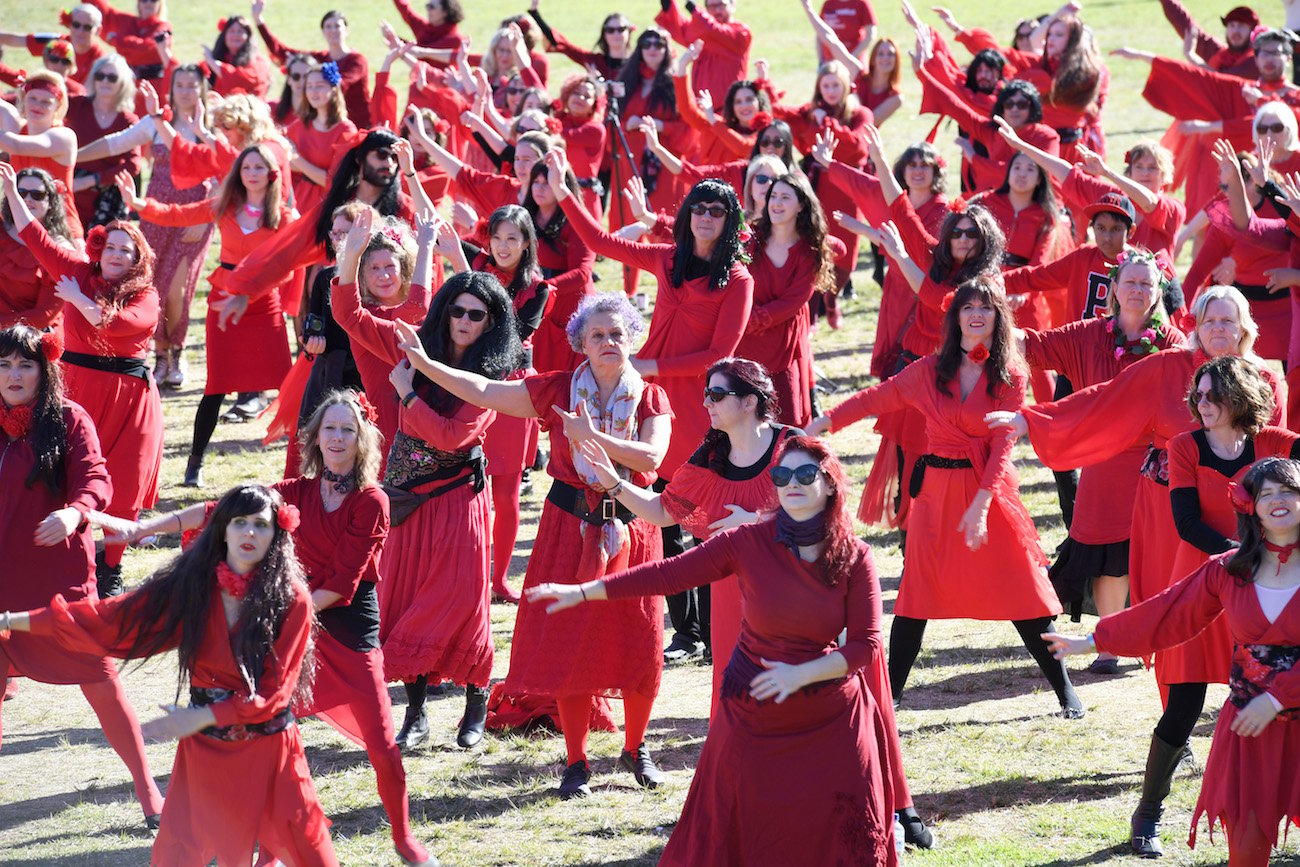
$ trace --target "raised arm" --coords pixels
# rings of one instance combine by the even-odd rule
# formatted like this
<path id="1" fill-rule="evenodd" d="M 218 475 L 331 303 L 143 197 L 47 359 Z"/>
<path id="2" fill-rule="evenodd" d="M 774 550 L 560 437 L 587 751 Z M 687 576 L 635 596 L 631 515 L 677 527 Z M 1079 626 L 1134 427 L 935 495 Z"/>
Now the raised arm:
<path id="1" fill-rule="evenodd" d="M 538 417 L 524 380 L 495 381 L 471 372 L 458 369 L 432 359 L 426 353 L 415 326 L 400 320 L 393 322 L 399 338 L 399 346 L 412 367 L 455 396 L 473 405 L 508 415 L 523 418 Z"/>
<path id="2" fill-rule="evenodd" d="M 1023 140 L 1004 118 L 999 116 L 993 118 L 998 134 L 1013 148 L 1026 155 L 1053 178 L 1058 182 L 1063 182 L 1072 168 L 1072 164 L 1033 145 Z"/>
<path id="3" fill-rule="evenodd" d="M 578 197 L 572 195 L 562 179 L 568 170 L 567 160 L 561 150 L 552 150 L 545 158 L 548 168 L 548 178 L 559 204 L 575 231 L 587 246 L 597 254 L 612 258 L 636 268 L 653 272 L 660 264 L 663 250 L 661 246 L 628 241 L 604 231 L 586 210 Z"/>

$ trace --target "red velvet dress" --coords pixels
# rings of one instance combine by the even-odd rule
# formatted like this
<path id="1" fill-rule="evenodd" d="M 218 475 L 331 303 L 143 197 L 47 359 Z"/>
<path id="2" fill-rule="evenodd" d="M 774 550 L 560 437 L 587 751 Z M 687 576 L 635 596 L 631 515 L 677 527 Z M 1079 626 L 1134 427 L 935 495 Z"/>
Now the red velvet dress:
<path id="1" fill-rule="evenodd" d="M 83 96 L 70 99 L 63 124 L 74 131 L 77 137 L 78 147 L 83 148 L 95 141 L 128 128 L 137 122 L 139 118 L 129 110 L 117 113 L 107 127 L 100 126 L 95 116 L 93 97 Z M 138 151 L 133 149 L 122 154 L 88 162 L 79 161 L 74 170 L 79 174 L 94 173 L 97 188 L 113 186 L 116 175 L 124 170 L 134 177 L 141 173 L 142 161 Z M 94 216 L 95 202 L 100 190 L 92 188 L 74 194 L 78 216 L 83 226 L 90 225 Z"/>
<path id="2" fill-rule="evenodd" d="M 179 740 L 162 815 L 161 829 L 152 847 L 152 865 L 206 864 L 215 856 L 221 864 L 248 864 L 258 843 L 297 865 L 337 865 L 328 828 L 312 782 L 297 725 L 291 724 L 281 732 L 241 740 L 219 740 L 200 732 Z M 313 629 L 312 605 L 306 586 L 298 586 L 254 693 L 249 691 L 233 653 L 220 594 L 214 579 L 208 618 L 190 681 L 192 687 L 230 690 L 235 696 L 209 705 L 219 727 L 267 722 L 288 708 Z M 56 640 L 64 648 L 123 657 L 135 636 L 119 636 L 119 625 L 133 593 L 105 600 L 88 599 L 70 604 L 60 597 L 32 617 L 32 635 Z"/>
<path id="3" fill-rule="evenodd" d="M 1053 403 L 1025 407 L 1022 411 L 1027 422 L 1032 445 L 1042 462 L 1052 469 L 1069 469 L 1111 458 L 1127 448 L 1149 443 L 1133 508 L 1133 521 L 1130 533 L 1130 597 L 1134 605 L 1151 598 L 1170 585 L 1178 537 L 1169 505 L 1167 442 L 1177 434 L 1197 428 L 1184 399 L 1194 371 L 1208 359 L 1199 350 L 1171 349 L 1143 359 L 1117 374 L 1113 380 L 1091 386 Z M 1260 370 L 1273 388 L 1278 407 L 1270 423 L 1283 424 L 1285 416 L 1280 380 L 1268 367 Z M 1166 672 L 1157 657 L 1156 674 L 1159 683 L 1198 682 L 1181 678 L 1179 671 Z"/>
<path id="4" fill-rule="evenodd" d="M 709 288 L 707 276 L 683 281 L 682 286 L 673 286 L 671 278 L 675 245 L 635 243 L 616 238 L 602 231 L 590 216 L 569 195 L 560 204 L 576 232 L 593 251 L 654 274 L 659 283 L 649 333 L 637 356 L 658 362 L 658 374 L 650 380 L 663 387 L 675 417 L 672 440 L 658 472 L 669 480 L 677 467 L 690 456 L 709 428 L 708 415 L 702 404 L 706 370 L 713 362 L 734 354 L 748 322 L 753 294 L 753 281 L 746 267 L 738 262 L 732 266 L 726 286 L 716 291 Z"/>
<path id="5" fill-rule="evenodd" d="M 888 381 L 854 394 L 829 414 L 836 430 L 872 414 L 914 406 L 926 419 L 927 453 L 942 458 L 970 460 L 971 468 L 927 468 L 919 496 L 912 502 L 908 532 L 925 543 L 906 546 L 904 576 L 894 614 L 919 619 L 967 618 L 989 620 L 1021 620 L 1059 614 L 1062 609 L 1048 581 L 1037 532 L 1019 496 L 1018 482 L 1011 455 L 1014 439 L 1003 432 L 991 432 L 983 419 L 989 411 L 1018 410 L 1024 405 L 1026 374 L 1014 372 L 1012 386 L 998 386 L 995 397 L 988 394 L 984 372 L 966 399 L 959 398 L 957 382 L 950 383 L 951 394 L 942 393 L 935 382 L 938 355 L 931 355 L 913 364 Z M 957 527 L 976 493 L 982 489 L 994 494 L 987 521 L 988 539 L 978 550 L 970 551 Z"/>
<path id="6" fill-rule="evenodd" d="M 111 484 L 93 423 L 81 406 L 68 402 L 64 410 L 68 446 L 65 487 L 54 496 L 41 480 L 29 486 L 28 476 L 36 462 L 30 433 L 14 441 L 0 432 L 0 486 L 6 493 L 0 500 L 0 541 L 9 561 L 0 584 L 0 610 L 27 611 L 46 605 L 58 594 L 71 601 L 96 597 L 93 532 L 84 522 L 64 543 L 51 546 L 35 546 L 33 539 L 38 524 L 53 511 L 70 506 L 84 515 L 93 510 L 103 510 L 111 495 Z M 102 682 L 116 675 L 116 668 L 98 652 L 51 651 L 48 644 L 26 633 L 16 632 L 0 644 L 0 678 L 21 676 L 48 683 L 66 684 Z"/>
<path id="7" fill-rule="evenodd" d="M 314 123 L 304 124 L 297 118 L 285 130 L 284 136 L 294 144 L 300 156 L 313 165 L 328 171 L 334 164 L 335 154 L 340 142 L 348 139 L 357 133 L 357 126 L 350 120 L 346 118 L 326 131 L 320 131 Z M 300 213 L 305 212 L 323 201 L 328 187 L 319 185 L 296 171 L 293 175 L 293 187 L 296 206 Z M 330 182 L 333 177 L 327 177 L 326 184 Z"/>
<path id="8" fill-rule="evenodd" d="M 661 27 L 681 46 L 689 46 L 698 39 L 704 41 L 704 51 L 695 63 L 694 82 L 697 90 L 707 89 L 719 101 L 733 82 L 746 78 L 752 37 L 749 28 L 734 17 L 727 23 L 721 23 L 699 4 L 692 13 L 684 16 L 674 0 L 667 10 L 655 15 L 655 23 Z M 625 108 L 624 117 L 631 116 Z"/>
<path id="9" fill-rule="evenodd" d="M 4 227 L 0 227 L 0 272 L 7 276 L 0 284 L 0 328 L 8 328 L 21 323 L 40 329 L 54 326 L 61 318 L 63 303 L 54 293 L 55 280 L 44 272 L 33 254 L 24 244 L 12 237 Z"/>
<path id="10" fill-rule="evenodd" d="M 881 592 L 869 548 L 859 540 L 860 560 L 836 586 L 827 586 L 818 566 L 804 562 L 776 540 L 774 520 L 731 530 L 671 560 L 643 565 L 606 580 L 608 597 L 616 601 L 667 594 L 737 576 L 745 609 L 739 641 L 728 664 L 718 713 L 714 715 L 681 816 L 660 859 L 660 865 L 740 865 L 845 864 L 896 865 L 892 814 L 897 807 L 890 785 L 889 727 L 881 708 L 890 698 L 874 695 L 871 672 L 883 654 Z M 762 670 L 761 659 L 801 664 L 832 652 L 841 653 L 849 669 L 847 676 L 806 686 L 782 702 L 754 700 L 749 694 L 749 681 Z M 847 642 L 837 646 L 837 636 L 847 627 Z M 791 819 L 797 816 L 798 832 L 792 834 Z M 612 603 L 594 603 L 581 608 L 598 608 Z"/>
<path id="11" fill-rule="evenodd" d="M 1300 436 L 1285 429 L 1266 427 L 1248 441 L 1239 460 L 1227 461 L 1217 457 L 1210 449 L 1203 430 L 1180 433 L 1169 441 L 1169 486 L 1171 494 L 1181 488 L 1195 491 L 1199 505 L 1199 522 L 1226 543 L 1236 538 L 1237 514 L 1230 503 L 1229 484 L 1239 483 L 1253 462 L 1270 457 L 1291 457 L 1293 448 Z M 1228 683 L 1233 654 L 1232 638 L 1225 618 L 1217 617 L 1192 640 L 1159 652 L 1157 656 L 1169 682 Z M 1174 558 L 1170 583 L 1176 583 L 1197 570 L 1220 551 L 1208 553 L 1181 537 Z"/>
<path id="12" fill-rule="evenodd" d="M 309 56 L 321 63 L 336 62 L 341 79 L 340 84 L 343 93 L 348 119 L 357 129 L 366 129 L 372 125 L 371 110 L 371 96 L 369 90 L 369 66 L 365 55 L 356 51 L 349 52 L 339 59 L 333 58 L 328 50 L 306 51 L 292 48 L 283 43 L 264 25 L 258 25 L 258 31 L 272 58 L 276 63 L 283 66 L 291 55 L 300 54 Z"/>
<path id="13" fill-rule="evenodd" d="M 533 367 L 540 372 L 574 369 L 583 359 L 571 346 L 566 331 L 568 322 L 585 296 L 596 292 L 592 277 L 596 254 L 583 241 L 566 218 L 555 239 L 538 236 L 538 263 L 555 299 L 554 303 L 533 335 Z"/>
<path id="14" fill-rule="evenodd" d="M 116 516 L 134 519 L 141 508 L 150 507 L 156 502 L 159 470 L 162 459 L 164 422 L 158 390 L 147 372 L 141 376 L 95 369 L 73 364 L 65 358 L 62 364 L 66 395 L 85 409 L 95 426 L 112 481 L 112 499 L 104 511 Z M 159 300 L 156 290 L 150 287 L 132 296 L 123 307 L 105 318 L 98 327 L 92 325 L 77 311 L 68 311 L 64 318 L 65 353 L 144 361 L 159 316 Z M 74 277 L 85 294 L 92 299 L 94 290 L 103 280 L 82 254 L 54 244 L 40 224 L 31 222 L 20 235 L 47 274 Z"/>
<path id="15" fill-rule="evenodd" d="M 1194 846 L 1199 818 L 1207 816 L 1212 834 L 1216 823 L 1235 829 L 1253 814 L 1265 836 L 1277 846 L 1279 822 L 1300 825 L 1300 784 L 1293 770 L 1300 761 L 1300 666 L 1294 665 L 1300 653 L 1300 605 L 1294 596 L 1272 624 L 1261 609 L 1255 586 L 1232 577 L 1223 566 L 1228 555 L 1221 555 L 1147 602 L 1101 620 L 1094 634 L 1098 647 L 1112 653 L 1137 655 L 1173 648 L 1197 636 L 1221 614 L 1232 644 L 1229 696 L 1220 710 L 1192 823 L 1189 845 Z M 1276 698 L 1285 709 L 1255 737 L 1241 737 L 1230 730 L 1239 710 L 1264 691 Z"/>
<path id="16" fill-rule="evenodd" d="M 281 306 L 279 284 L 266 285 L 250 296 L 247 310 L 237 323 L 228 322 L 225 331 L 218 326 L 219 314 L 210 304 L 234 292 L 229 288 L 229 274 L 251 252 L 287 228 L 292 219 L 286 208 L 282 208 L 279 228 L 259 227 L 249 234 L 241 230 L 233 208 L 216 218 L 221 238 L 220 265 L 207 277 L 214 290 L 209 295 L 209 306 L 205 323 L 207 378 L 204 395 L 262 391 L 277 388 L 291 367 L 288 338 Z M 212 199 L 182 205 L 162 205 L 148 200 L 141 212 L 142 220 L 172 226 L 202 225 L 214 220 Z"/>

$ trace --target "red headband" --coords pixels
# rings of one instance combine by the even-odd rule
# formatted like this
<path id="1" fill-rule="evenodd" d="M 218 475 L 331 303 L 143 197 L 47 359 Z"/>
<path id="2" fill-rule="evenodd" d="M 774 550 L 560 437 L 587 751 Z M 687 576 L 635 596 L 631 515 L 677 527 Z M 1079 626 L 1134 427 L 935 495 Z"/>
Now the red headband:
<path id="1" fill-rule="evenodd" d="M 42 76 L 34 79 L 27 79 L 23 84 L 23 92 L 24 94 L 37 90 L 44 90 L 53 94 L 62 101 L 66 101 L 66 90 L 61 80 L 56 80 Z"/>

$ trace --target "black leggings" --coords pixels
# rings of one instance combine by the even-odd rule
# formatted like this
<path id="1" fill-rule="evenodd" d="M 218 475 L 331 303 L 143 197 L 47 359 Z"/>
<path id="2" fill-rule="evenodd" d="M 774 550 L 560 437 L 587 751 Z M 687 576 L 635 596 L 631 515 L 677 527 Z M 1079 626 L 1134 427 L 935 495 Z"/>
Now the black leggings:
<path id="1" fill-rule="evenodd" d="M 1054 658 L 1041 634 L 1054 631 L 1051 617 L 1041 617 L 1025 620 L 1011 621 L 1025 646 L 1049 682 L 1063 707 L 1081 707 L 1063 662 Z M 888 666 L 893 698 L 898 702 L 920 648 L 928 621 L 896 615 L 890 635 Z"/>
<path id="2" fill-rule="evenodd" d="M 202 458 L 218 423 L 220 416 L 221 406 L 226 396 L 225 394 L 205 394 L 201 399 L 197 408 L 194 422 L 193 437 L 190 456 Z"/>
<path id="3" fill-rule="evenodd" d="M 1180 746 L 1188 741 L 1203 710 L 1208 686 L 1203 683 L 1180 683 L 1169 685 L 1167 706 L 1155 729 L 1155 735 L 1170 746 Z"/>

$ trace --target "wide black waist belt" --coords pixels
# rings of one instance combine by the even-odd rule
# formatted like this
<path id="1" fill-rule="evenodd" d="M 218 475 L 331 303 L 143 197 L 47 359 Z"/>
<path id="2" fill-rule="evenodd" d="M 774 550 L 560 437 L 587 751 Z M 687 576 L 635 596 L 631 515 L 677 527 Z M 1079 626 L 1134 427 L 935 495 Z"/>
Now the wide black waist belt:
<path id="1" fill-rule="evenodd" d="M 1288 299 L 1288 293 L 1280 291 L 1276 292 L 1270 291 L 1266 285 L 1259 285 L 1236 283 L 1236 287 L 1248 301 L 1276 301 Z"/>
<path id="2" fill-rule="evenodd" d="M 295 723 L 290 709 L 286 708 L 270 719 L 259 723 L 237 724 L 226 726 L 211 726 L 201 730 L 201 734 L 217 740 L 228 741 L 245 741 L 280 733 Z M 190 687 L 191 706 L 202 707 L 231 698 L 235 693 L 227 689 Z"/>
<path id="3" fill-rule="evenodd" d="M 109 357 L 65 351 L 61 357 L 62 361 L 68 364 L 94 370 L 119 374 L 139 378 L 148 383 L 150 376 L 149 371 L 144 358 Z"/>
<path id="4" fill-rule="evenodd" d="M 635 514 L 607 495 L 602 496 L 595 509 L 589 509 L 585 488 L 578 488 L 554 479 L 546 500 L 568 513 L 594 526 L 600 526 L 611 520 L 618 519 L 628 523 L 635 519 Z"/>
<path id="5" fill-rule="evenodd" d="M 225 262 L 220 262 L 219 265 L 220 268 L 233 271 L 237 268 L 236 264 Z"/>
<path id="6" fill-rule="evenodd" d="M 1030 264 L 1030 260 L 1026 257 L 1008 252 L 1004 252 L 1003 257 L 1003 264 L 1009 266 L 1020 267 Z"/>
<path id="7" fill-rule="evenodd" d="M 1078 141 L 1083 137 L 1084 129 L 1081 127 L 1070 127 L 1072 128 L 1057 129 L 1061 144 L 1070 144 Z"/>
<path id="8" fill-rule="evenodd" d="M 909 495 L 913 498 L 918 497 L 921 490 L 925 473 L 927 467 L 932 467 L 940 469 L 959 469 L 972 468 L 974 464 L 967 458 L 948 458 L 930 454 L 924 454 L 917 459 L 910 478 L 909 487 Z"/>

